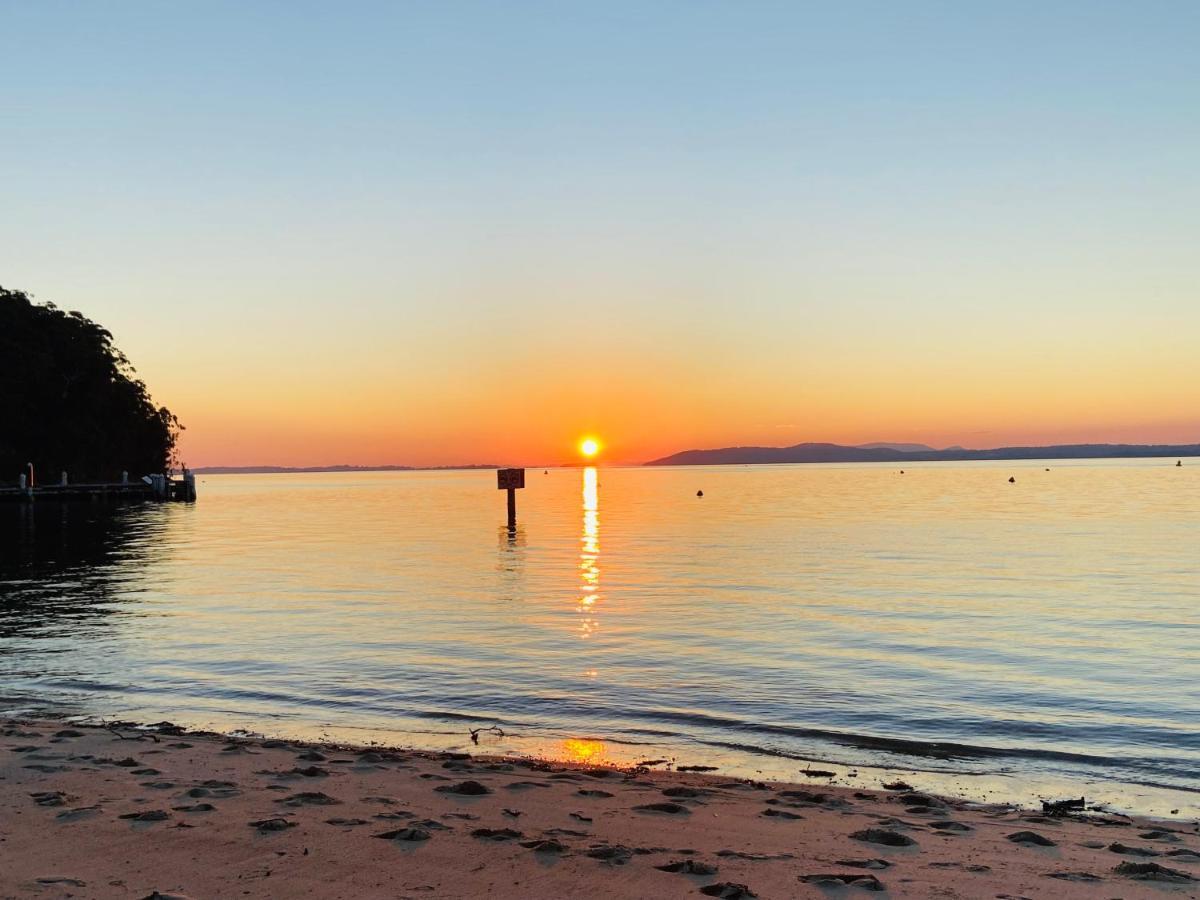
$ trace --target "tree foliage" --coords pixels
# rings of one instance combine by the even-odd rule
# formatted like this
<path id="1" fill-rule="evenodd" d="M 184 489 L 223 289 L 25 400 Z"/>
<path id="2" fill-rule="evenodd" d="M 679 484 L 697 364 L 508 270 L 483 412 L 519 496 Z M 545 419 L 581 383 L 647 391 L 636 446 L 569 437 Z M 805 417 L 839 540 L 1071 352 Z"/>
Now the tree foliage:
<path id="1" fill-rule="evenodd" d="M 123 470 L 133 477 L 168 471 L 175 463 L 176 443 L 182 427 L 168 408 L 156 406 L 126 356 L 114 345 L 111 333 L 79 312 L 64 312 L 50 303 L 34 303 L 26 293 L 0 289 L 0 481 L 12 482 L 32 461 L 39 480 L 57 480 L 60 471 L 67 471 L 72 481 L 117 480 Z"/>

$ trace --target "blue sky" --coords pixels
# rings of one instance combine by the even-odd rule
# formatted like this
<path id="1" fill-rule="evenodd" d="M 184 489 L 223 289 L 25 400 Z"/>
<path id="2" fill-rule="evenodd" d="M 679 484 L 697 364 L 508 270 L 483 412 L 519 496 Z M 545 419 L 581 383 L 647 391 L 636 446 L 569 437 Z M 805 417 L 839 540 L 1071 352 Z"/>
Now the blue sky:
<path id="1" fill-rule="evenodd" d="M 1200 5 L 1189 3 L 602 3 L 77 4 L 0 2 L 0 283 L 82 311 L 111 327 L 157 395 L 183 416 L 198 459 L 211 462 L 466 461 L 480 454 L 547 457 L 581 430 L 601 430 L 627 459 L 705 443 L 902 439 L 961 444 L 1066 439 L 1200 439 L 1200 370 L 1190 337 L 1200 333 L 1196 252 L 1199 235 Z M 521 395 L 530 438 L 514 443 L 494 413 L 502 386 Z"/>

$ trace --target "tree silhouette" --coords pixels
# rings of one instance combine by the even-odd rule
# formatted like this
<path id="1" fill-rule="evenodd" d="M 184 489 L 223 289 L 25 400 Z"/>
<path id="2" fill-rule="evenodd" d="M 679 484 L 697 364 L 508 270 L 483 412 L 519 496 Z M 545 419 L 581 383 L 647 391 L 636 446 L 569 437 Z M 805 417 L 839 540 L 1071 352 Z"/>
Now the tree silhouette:
<path id="1" fill-rule="evenodd" d="M 67 471 L 73 481 L 116 481 L 125 470 L 132 476 L 167 472 L 174 465 L 177 440 L 182 426 L 166 407 L 156 407 L 126 356 L 113 343 L 111 333 L 79 312 L 64 312 L 51 303 L 34 303 L 25 292 L 0 289 L 0 481 L 14 481 L 31 461 L 41 479 L 56 480 L 60 471 Z"/>

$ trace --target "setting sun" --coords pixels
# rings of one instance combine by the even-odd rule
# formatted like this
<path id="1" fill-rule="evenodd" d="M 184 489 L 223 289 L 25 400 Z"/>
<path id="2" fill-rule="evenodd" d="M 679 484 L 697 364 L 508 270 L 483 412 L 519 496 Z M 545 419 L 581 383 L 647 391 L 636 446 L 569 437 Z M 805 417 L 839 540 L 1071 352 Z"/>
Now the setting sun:
<path id="1" fill-rule="evenodd" d="M 582 440 L 579 446 L 580 453 L 587 458 L 593 458 L 598 454 L 601 448 L 599 441 L 594 438 L 589 437 Z"/>

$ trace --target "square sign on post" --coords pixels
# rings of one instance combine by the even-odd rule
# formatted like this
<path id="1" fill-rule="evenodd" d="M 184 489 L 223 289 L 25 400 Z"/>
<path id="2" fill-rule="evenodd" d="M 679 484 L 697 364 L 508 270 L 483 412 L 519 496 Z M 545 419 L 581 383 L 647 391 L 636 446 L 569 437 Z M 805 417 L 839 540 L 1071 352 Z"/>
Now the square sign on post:
<path id="1" fill-rule="evenodd" d="M 524 489 L 525 470 L 522 468 L 505 468 L 497 470 L 498 485 L 498 489 L 505 490 Z"/>
<path id="2" fill-rule="evenodd" d="M 521 468 L 506 468 L 497 470 L 497 485 L 498 489 L 507 491 L 508 530 L 515 533 L 516 525 L 516 513 L 515 490 L 525 488 L 525 470 Z"/>

